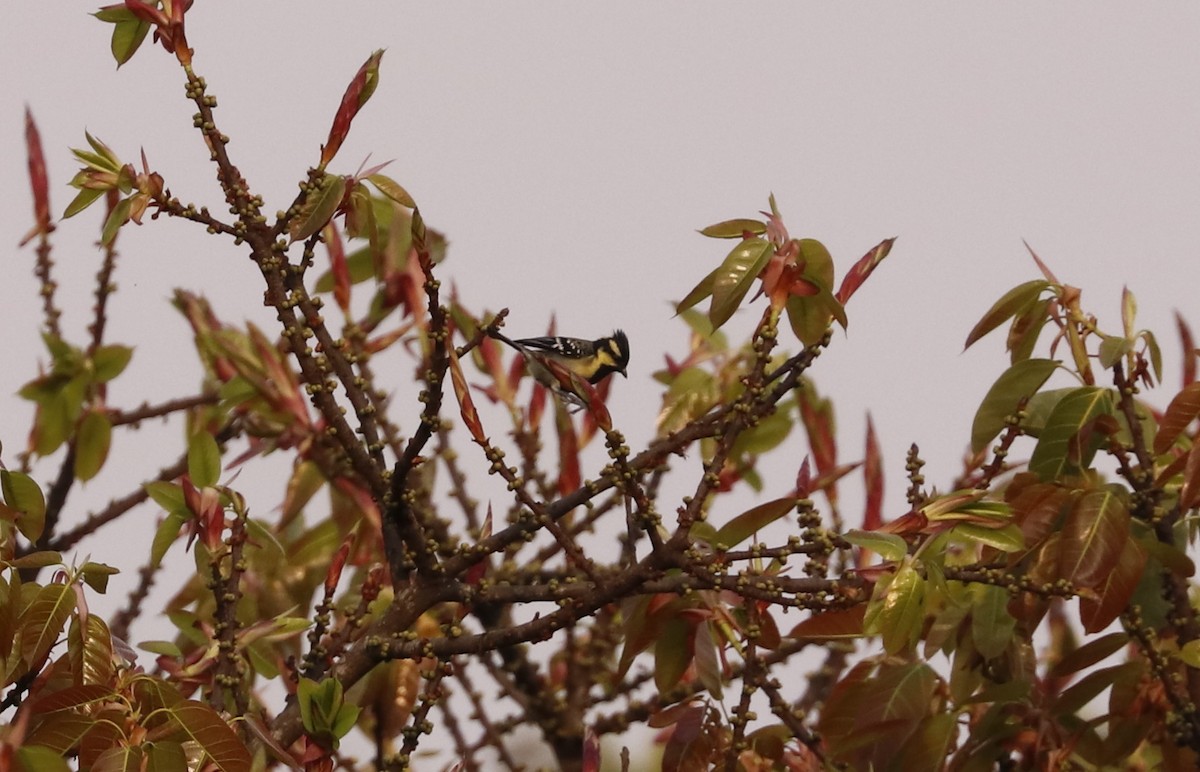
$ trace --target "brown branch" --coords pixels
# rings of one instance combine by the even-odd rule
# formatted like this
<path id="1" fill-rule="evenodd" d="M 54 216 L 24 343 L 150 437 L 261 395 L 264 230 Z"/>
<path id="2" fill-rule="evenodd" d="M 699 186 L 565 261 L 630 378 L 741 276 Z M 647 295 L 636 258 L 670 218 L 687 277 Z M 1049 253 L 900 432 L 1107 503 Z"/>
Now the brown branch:
<path id="1" fill-rule="evenodd" d="M 113 637 L 122 640 L 129 640 L 129 630 L 133 622 L 140 616 L 143 604 L 153 586 L 159 566 L 148 565 L 141 567 L 138 571 L 139 578 L 136 587 L 129 593 L 128 600 L 125 605 L 112 619 L 110 630 Z"/>
<path id="2" fill-rule="evenodd" d="M 107 300 L 116 288 L 111 282 L 118 254 L 115 247 L 116 242 L 115 238 L 106 245 L 102 245 L 103 255 L 101 266 L 97 273 L 95 291 L 95 304 L 93 308 L 93 319 L 88 329 L 92 337 L 87 352 L 89 356 L 93 355 L 103 343 L 107 316 L 106 314 Z M 117 191 L 113 189 L 107 193 L 108 214 L 111 214 L 118 201 Z"/>
<path id="3" fill-rule="evenodd" d="M 221 398 L 214 392 L 206 392 L 201 394 L 169 400 L 155 405 L 144 402 L 136 408 L 129 410 L 121 410 L 110 408 L 107 413 L 111 426 L 129 425 L 135 427 L 143 421 L 158 418 L 164 418 L 173 413 L 188 410 L 194 407 L 217 404 Z"/>

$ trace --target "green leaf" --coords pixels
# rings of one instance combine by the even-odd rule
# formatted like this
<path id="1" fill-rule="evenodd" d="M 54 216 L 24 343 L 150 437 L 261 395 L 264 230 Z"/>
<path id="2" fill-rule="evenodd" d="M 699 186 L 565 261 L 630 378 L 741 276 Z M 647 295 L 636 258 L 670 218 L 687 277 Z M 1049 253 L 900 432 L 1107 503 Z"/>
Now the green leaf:
<path id="1" fill-rule="evenodd" d="M 969 509 L 980 511 L 981 505 L 987 503 L 979 501 L 984 493 L 976 489 L 958 489 L 928 500 L 920 509 L 920 513 L 931 521 L 946 520 L 962 520 L 961 513 Z M 1004 510 L 1000 508 L 986 508 L 988 517 L 999 519 L 1003 517 Z"/>
<path id="2" fill-rule="evenodd" d="M 206 431 L 200 430 L 193 433 L 189 439 L 187 455 L 189 476 L 193 485 L 199 488 L 213 486 L 218 482 L 221 469 L 221 457 L 218 445 L 214 437 Z"/>
<path id="3" fill-rule="evenodd" d="M 1042 331 L 1050 320 L 1049 309 L 1053 299 L 1043 297 L 1028 305 L 1014 316 L 1006 341 L 1006 348 L 1011 354 L 1009 361 L 1013 364 L 1030 358 Z"/>
<path id="4" fill-rule="evenodd" d="M 663 400 L 663 405 L 657 420 L 657 428 L 660 434 L 665 434 L 681 428 L 694 419 L 707 412 L 720 397 L 713 375 L 700 367 L 689 367 L 681 372 L 671 381 Z"/>
<path id="5" fill-rule="evenodd" d="M 150 497 L 166 512 L 183 512 L 187 509 L 181 485 L 162 481 L 154 481 L 143 484 L 143 488 Z"/>
<path id="6" fill-rule="evenodd" d="M 173 642 L 167 641 L 156 641 L 152 640 L 139 643 L 138 648 L 154 654 L 176 658 L 182 658 L 183 653 L 179 646 Z"/>
<path id="7" fill-rule="evenodd" d="M 785 307 L 793 333 L 805 345 L 812 345 L 821 339 L 829 328 L 831 318 L 835 319 L 845 328 L 847 324 L 844 308 L 831 291 L 834 279 L 834 267 L 831 255 L 822 243 L 813 239 L 792 240 L 798 252 L 797 262 L 803 265 L 802 277 L 818 289 L 818 294 L 810 296 L 792 296 L 788 298 Z"/>
<path id="8" fill-rule="evenodd" d="M 79 392 L 73 389 L 63 388 L 50 396 L 47 400 L 40 402 L 35 424 L 36 441 L 35 448 L 37 454 L 44 457 L 50 455 L 64 443 L 72 428 L 76 416 L 82 404 L 81 398 L 77 400 L 76 396 Z"/>
<path id="9" fill-rule="evenodd" d="M 358 706 L 347 704 L 343 704 L 337 712 L 331 725 L 331 732 L 335 738 L 341 739 L 353 729 L 356 724 L 361 711 Z"/>
<path id="10" fill-rule="evenodd" d="M 724 325 L 738 308 L 752 285 L 769 261 L 773 251 L 770 243 L 760 238 L 751 238 L 741 242 L 730 252 L 716 272 L 712 289 L 712 302 L 709 312 L 709 318 L 715 330 Z"/>
<path id="11" fill-rule="evenodd" d="M 151 568 L 157 568 L 168 550 L 177 538 L 182 528 L 189 518 L 183 514 L 172 510 L 157 527 L 152 544 L 150 559 Z"/>
<path id="12" fill-rule="evenodd" d="M 712 294 L 716 278 L 721 269 L 718 267 L 705 276 L 682 300 L 677 303 L 675 308 L 677 315 L 691 308 L 704 299 Z"/>
<path id="13" fill-rule="evenodd" d="M 41 568 L 47 567 L 53 565 L 63 565 L 63 560 L 61 554 L 55 551 L 38 550 L 6 562 L 6 564 L 19 570 Z"/>
<path id="14" fill-rule="evenodd" d="M 103 190 L 91 188 L 82 188 L 66 208 L 63 215 L 63 219 L 67 219 L 85 210 L 94 202 L 104 195 L 105 191 Z"/>
<path id="15" fill-rule="evenodd" d="M 105 246 L 110 246 L 115 240 L 119 230 L 129 220 L 132 203 L 132 198 L 128 197 L 118 201 L 109 214 L 103 227 L 101 237 L 101 243 Z"/>
<path id="16" fill-rule="evenodd" d="M 1015 524 L 1010 524 L 1000 528 L 992 528 L 972 523 L 963 523 L 953 529 L 953 534 L 1002 551 L 1010 553 L 1019 551 L 1024 548 L 1025 544 L 1021 529 Z"/>
<path id="17" fill-rule="evenodd" d="M 972 619 L 972 636 L 977 651 L 987 659 L 993 659 L 1003 654 L 1012 640 L 1016 622 L 1007 610 L 1009 595 L 1005 588 L 991 585 L 975 584 L 970 587 L 973 598 L 971 615 Z"/>
<path id="18" fill-rule="evenodd" d="M 327 678 L 318 684 L 309 679 L 301 679 L 297 692 L 303 725 L 310 735 L 326 741 L 336 750 L 338 740 L 352 729 L 359 715 L 359 708 L 344 703 L 343 686 L 335 679 Z"/>
<path id="19" fill-rule="evenodd" d="M 369 246 L 351 252 L 346 258 L 347 270 L 351 284 L 357 284 L 373 278 L 375 269 L 374 263 L 375 253 Z M 314 292 L 322 293 L 331 292 L 334 286 L 333 273 L 330 269 L 321 275 L 314 286 Z"/>
<path id="20" fill-rule="evenodd" d="M 68 630 L 68 660 L 73 671 L 83 684 L 101 685 L 104 692 L 112 689 L 116 681 L 116 667 L 113 638 L 108 626 L 97 614 L 89 614 L 84 617 L 80 615 L 73 615 Z"/>
<path id="21" fill-rule="evenodd" d="M 98 348 L 92 358 L 92 364 L 94 369 L 93 380 L 98 383 L 103 383 L 111 381 L 122 373 L 130 361 L 134 350 L 130 347 L 119 345 L 107 345 Z"/>
<path id="22" fill-rule="evenodd" d="M 1101 366 L 1106 369 L 1111 368 L 1127 354 L 1133 350 L 1134 343 L 1132 339 L 1115 336 L 1103 335 L 1098 351 L 1098 359 Z"/>
<path id="23" fill-rule="evenodd" d="M 38 745 L 26 745 L 16 749 L 13 769 L 17 772 L 68 772 L 71 768 L 62 754 L 52 749 Z"/>
<path id="24" fill-rule="evenodd" d="M 972 426 L 971 443 L 972 451 L 978 453 L 1005 429 L 1007 417 L 1013 414 L 1022 400 L 1027 399 L 1038 391 L 1058 366 L 1057 361 L 1045 359 L 1029 359 L 1015 364 L 1007 370 L 995 381 L 977 410 Z"/>
<path id="25" fill-rule="evenodd" d="M 149 22 L 141 20 L 126 7 L 114 5 L 103 8 L 92 14 L 95 18 L 114 25 L 110 46 L 111 52 L 119 67 L 131 59 L 138 49 L 151 28 Z"/>
<path id="26" fill-rule="evenodd" d="M 761 235 L 766 232 L 767 228 L 766 224 L 758 220 L 752 219 L 731 219 L 711 225 L 699 231 L 702 235 L 713 238 L 728 239 L 736 238 L 741 239 L 748 232 L 755 235 Z"/>
<path id="27" fill-rule="evenodd" d="M 273 528 L 254 518 L 247 518 L 246 523 L 246 529 L 252 543 L 256 548 L 274 553 L 274 559 L 285 560 L 286 552 L 276 535 Z"/>
<path id="28" fill-rule="evenodd" d="M 758 505 L 736 516 L 717 531 L 714 547 L 728 549 L 741 543 L 757 532 L 794 510 L 797 500 L 793 497 L 785 497 Z"/>
<path id="29" fill-rule="evenodd" d="M 968 348 L 974 343 L 1015 315 L 1028 305 L 1036 301 L 1043 290 L 1051 286 L 1046 280 L 1031 280 L 1011 289 L 995 303 L 968 334 L 964 347 Z"/>
<path id="30" fill-rule="evenodd" d="M 39 486 L 30 476 L 22 472 L 0 469 L 0 489 L 3 493 L 5 503 L 12 509 L 17 511 L 16 525 L 21 534 L 31 542 L 36 542 L 40 537 L 44 528 L 46 507 L 44 496 Z"/>
<path id="31" fill-rule="evenodd" d="M 879 554 L 884 560 L 893 562 L 902 560 L 907 554 L 907 544 L 902 537 L 896 534 L 876 531 L 866 531 L 858 529 L 853 529 L 844 535 L 845 540 L 852 544 Z"/>
<path id="32" fill-rule="evenodd" d="M 870 603 L 864 621 L 864 627 L 868 633 L 880 635 L 886 652 L 893 655 L 903 652 L 914 644 L 923 626 L 925 599 L 925 582 L 916 569 L 911 559 L 906 559 L 887 584 L 877 583 L 875 594 Z"/>
<path id="33" fill-rule="evenodd" d="M 85 137 L 94 151 L 93 161 L 87 161 L 85 156 L 90 155 L 84 151 L 74 150 L 75 154 L 100 170 L 119 173 L 123 166 L 117 155 L 109 146 L 85 131 Z"/>
<path id="34" fill-rule="evenodd" d="M 663 620 L 655 642 L 655 661 L 654 676 L 655 684 L 661 693 L 678 685 L 692 661 L 691 626 L 682 616 L 675 615 Z"/>
<path id="35" fill-rule="evenodd" d="M 82 481 L 93 479 L 103 466 L 110 450 L 112 427 L 106 413 L 100 409 L 86 414 L 80 424 L 77 436 L 75 466 L 75 474 Z"/>
<path id="36" fill-rule="evenodd" d="M 1044 430 L 1052 412 L 1063 399 L 1074 392 L 1078 386 L 1039 391 L 1029 399 L 1026 409 L 1027 415 L 1022 427 L 1029 436 L 1039 438 Z"/>
<path id="37" fill-rule="evenodd" d="M 32 668 L 40 665 L 62 633 L 66 622 L 74 608 L 75 594 L 70 585 L 53 583 L 39 588 L 33 601 L 23 612 L 19 621 L 18 632 L 20 643 L 20 654 L 26 666 Z"/>
<path id="38" fill-rule="evenodd" d="M 306 239 L 320 231 L 333 217 L 341 203 L 347 189 L 347 179 L 341 175 L 326 174 L 321 181 L 309 190 L 298 214 L 289 224 L 289 234 L 292 242 Z"/>
<path id="39" fill-rule="evenodd" d="M 116 574 L 120 573 L 119 569 L 106 564 L 88 561 L 79 570 L 79 574 L 87 585 L 98 593 L 102 594 L 106 592 L 109 577 Z"/>
<path id="40" fill-rule="evenodd" d="M 848 326 L 848 320 L 843 305 L 832 292 L 829 287 L 818 284 L 820 292 L 810 300 L 822 304 L 829 315 L 845 330 Z"/>
<path id="41" fill-rule="evenodd" d="M 774 413 L 760 420 L 755 425 L 740 433 L 735 441 L 730 455 L 735 458 L 745 454 L 761 455 L 779 446 L 789 435 L 794 423 L 787 405 L 779 405 Z"/>
<path id="42" fill-rule="evenodd" d="M 409 193 L 400 185 L 390 178 L 382 174 L 374 174 L 366 178 L 383 194 L 396 203 L 409 209 L 416 209 L 416 203 Z"/>
<path id="43" fill-rule="evenodd" d="M 725 333 L 714 330 L 711 323 L 706 315 L 691 309 L 686 309 L 677 314 L 694 334 L 704 339 L 705 346 L 711 351 L 727 351 L 729 347 L 728 337 Z"/>
<path id="44" fill-rule="evenodd" d="M 1194 668 L 1200 668 L 1200 640 L 1192 640 L 1187 643 L 1180 649 L 1179 658 L 1188 666 Z"/>
<path id="45" fill-rule="evenodd" d="M 1162 379 L 1162 356 L 1160 348 L 1156 338 L 1152 332 L 1147 329 L 1138 334 L 1145 342 L 1150 358 L 1155 380 L 1161 384 Z"/>
<path id="46" fill-rule="evenodd" d="M 1069 475 L 1076 474 L 1088 467 L 1101 438 L 1096 436 L 1085 437 L 1095 419 L 1103 415 L 1112 415 L 1114 411 L 1112 396 L 1108 389 L 1092 386 L 1075 388 L 1059 401 L 1049 416 L 1029 462 L 1029 469 L 1045 481 L 1058 480 Z"/>

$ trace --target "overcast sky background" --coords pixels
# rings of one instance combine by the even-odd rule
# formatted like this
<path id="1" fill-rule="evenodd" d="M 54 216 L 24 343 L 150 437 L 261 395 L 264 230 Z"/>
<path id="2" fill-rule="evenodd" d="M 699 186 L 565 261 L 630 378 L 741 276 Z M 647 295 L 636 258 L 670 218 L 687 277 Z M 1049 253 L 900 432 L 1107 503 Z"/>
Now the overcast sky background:
<path id="1" fill-rule="evenodd" d="M 219 101 L 217 119 L 235 161 L 272 212 L 287 205 L 319 151 L 345 86 L 373 49 L 386 48 L 379 87 L 330 170 L 351 174 L 368 154 L 414 195 L 427 221 L 451 239 L 442 274 L 474 309 L 510 307 L 509 332 L 540 335 L 552 313 L 563 333 L 593 337 L 623 326 L 634 346 L 629 382 L 618 383 L 609 407 L 635 447 L 650 438 L 660 390 L 650 378 L 668 352 L 682 354 L 687 336 L 668 306 L 720 261 L 731 244 L 704 239 L 695 230 L 723 218 L 756 215 L 773 191 L 793 236 L 817 238 L 830 247 L 840 275 L 883 238 L 899 236 L 891 256 L 848 305 L 850 324 L 813 371 L 820 390 L 836 397 L 844 459 L 860 457 L 866 412 L 870 410 L 886 454 L 888 517 L 903 512 L 903 453 L 912 441 L 921 445 L 930 482 L 947 484 L 957 470 L 978 401 L 1006 365 L 1000 334 L 961 354 L 965 333 L 1007 288 L 1038 275 L 1021 242 L 1025 238 L 1064 281 L 1084 288 L 1084 305 L 1116 332 L 1121 288 L 1127 284 L 1141 303 L 1140 325 L 1160 334 L 1170 388 L 1150 397 L 1162 405 L 1179 386 L 1175 308 L 1197 323 L 1200 139 L 1200 4 L 1176 2 L 1141 6 L 1110 3 L 713 3 L 497 4 L 199 0 L 187 19 L 196 68 Z M 149 43 L 118 73 L 108 51 L 109 27 L 88 16 L 89 2 L 18 3 L 7 9 L 0 55 L 4 184 L 0 432 L 9 465 L 24 442 L 30 407 L 12 395 L 43 359 L 32 251 L 15 247 L 31 222 L 21 114 L 28 103 L 41 128 L 57 213 L 70 201 L 71 155 L 88 130 L 131 162 L 142 148 L 177 197 L 224 210 L 174 59 Z M 261 278 L 242 250 L 187 223 L 162 220 L 124 231 L 108 340 L 137 346 L 134 363 L 109 396 L 115 406 L 195 391 L 199 377 L 186 324 L 167 304 L 173 286 L 206 293 L 223 318 L 273 325 L 261 302 Z M 89 320 L 100 206 L 61 227 L 54 241 L 65 330 L 79 343 Z M 113 452 L 139 447 L 124 469 L 71 495 L 69 523 L 175 456 L 183 438 L 172 430 L 157 449 L 119 437 Z M 797 436 L 772 491 L 786 491 L 805 450 Z M 113 592 L 122 599 L 144 554 L 130 547 Z M 121 538 L 150 537 L 153 512 L 128 517 Z M 85 543 L 97 559 L 117 562 L 110 545 Z M 734 320 L 745 330 L 758 310 Z"/>

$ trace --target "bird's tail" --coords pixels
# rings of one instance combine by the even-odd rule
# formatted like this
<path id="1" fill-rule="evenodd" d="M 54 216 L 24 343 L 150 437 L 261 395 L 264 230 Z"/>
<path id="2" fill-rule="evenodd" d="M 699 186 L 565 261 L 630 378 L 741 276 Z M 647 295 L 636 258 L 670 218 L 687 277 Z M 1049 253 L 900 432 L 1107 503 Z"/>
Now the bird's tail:
<path id="1" fill-rule="evenodd" d="M 520 353 L 525 354 L 527 350 L 522 346 L 496 330 L 489 329 L 487 332 L 488 336 L 500 341 L 511 347 Z"/>

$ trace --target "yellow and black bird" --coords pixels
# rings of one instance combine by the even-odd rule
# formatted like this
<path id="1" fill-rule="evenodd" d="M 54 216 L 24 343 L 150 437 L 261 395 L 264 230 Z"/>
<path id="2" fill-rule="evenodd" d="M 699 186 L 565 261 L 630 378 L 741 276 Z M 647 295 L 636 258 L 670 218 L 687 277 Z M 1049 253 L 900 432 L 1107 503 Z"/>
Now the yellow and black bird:
<path id="1" fill-rule="evenodd" d="M 593 385 L 615 372 L 627 377 L 626 369 L 630 358 L 629 341 L 624 331 L 616 330 L 612 335 L 593 340 L 558 336 L 540 337 L 512 340 L 497 331 L 491 331 L 490 335 L 515 349 L 525 360 L 527 371 L 540 383 L 557 395 L 576 405 L 586 405 L 586 399 L 570 383 L 572 374 Z M 564 371 L 562 375 L 553 372 L 557 367 Z"/>

